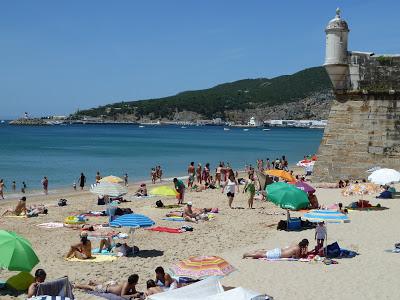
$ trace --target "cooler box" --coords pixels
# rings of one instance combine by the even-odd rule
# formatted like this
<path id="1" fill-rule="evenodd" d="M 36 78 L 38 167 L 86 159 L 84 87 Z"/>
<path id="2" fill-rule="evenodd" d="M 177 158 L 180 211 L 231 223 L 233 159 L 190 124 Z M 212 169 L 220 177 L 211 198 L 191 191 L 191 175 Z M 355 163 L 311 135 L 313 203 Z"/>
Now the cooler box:
<path id="1" fill-rule="evenodd" d="M 287 226 L 287 230 L 300 230 L 301 228 L 301 218 L 290 218 L 288 221 Z"/>

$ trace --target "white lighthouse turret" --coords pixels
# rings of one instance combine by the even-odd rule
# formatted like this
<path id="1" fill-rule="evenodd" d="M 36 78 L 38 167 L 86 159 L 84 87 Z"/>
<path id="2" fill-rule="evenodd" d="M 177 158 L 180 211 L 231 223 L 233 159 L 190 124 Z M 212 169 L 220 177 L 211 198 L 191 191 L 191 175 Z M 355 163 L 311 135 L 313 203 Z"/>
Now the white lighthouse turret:
<path id="1" fill-rule="evenodd" d="M 329 75 L 336 92 L 347 89 L 348 85 L 348 49 L 347 51 L 349 29 L 347 23 L 340 17 L 340 9 L 337 9 L 335 18 L 330 21 L 325 29 L 326 35 L 326 51 L 324 67 Z"/>

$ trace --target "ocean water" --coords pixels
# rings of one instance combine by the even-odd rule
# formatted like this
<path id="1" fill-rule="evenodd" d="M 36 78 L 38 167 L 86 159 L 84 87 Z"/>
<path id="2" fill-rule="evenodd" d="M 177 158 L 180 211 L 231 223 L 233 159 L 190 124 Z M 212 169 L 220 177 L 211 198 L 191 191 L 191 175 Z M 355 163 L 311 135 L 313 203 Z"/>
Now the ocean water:
<path id="1" fill-rule="evenodd" d="M 14 179 L 17 183 L 17 189 L 20 190 L 22 181 L 26 182 L 28 189 L 37 189 L 41 187 L 41 179 L 46 175 L 49 180 L 49 189 L 72 186 L 82 172 L 86 175 L 88 184 L 95 182 L 96 171 L 100 171 L 102 176 L 109 175 L 123 176 L 127 172 L 130 182 L 149 179 L 151 166 L 162 165 L 165 177 L 186 175 L 187 166 L 190 161 L 201 162 L 203 166 L 208 161 L 213 171 L 219 161 L 229 162 L 234 168 L 243 169 L 246 164 L 256 164 L 256 159 L 275 158 L 285 154 L 290 163 L 295 163 L 305 155 L 317 152 L 323 131 L 316 129 L 272 128 L 269 132 L 256 128 L 245 131 L 239 128 L 233 128 L 224 132 L 223 127 L 207 126 L 182 128 L 178 126 L 147 126 L 140 128 L 136 125 L 80 125 L 33 127 L 11 126 L 4 123 L 0 125 L 0 178 L 4 179 L 8 192 Z"/>

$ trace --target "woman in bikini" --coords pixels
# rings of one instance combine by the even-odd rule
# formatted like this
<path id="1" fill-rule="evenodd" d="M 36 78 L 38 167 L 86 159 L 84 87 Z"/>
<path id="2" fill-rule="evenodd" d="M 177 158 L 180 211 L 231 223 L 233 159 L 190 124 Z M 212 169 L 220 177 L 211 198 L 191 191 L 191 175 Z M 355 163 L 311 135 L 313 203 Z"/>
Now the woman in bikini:
<path id="1" fill-rule="evenodd" d="M 69 258 L 75 258 L 83 260 L 88 259 L 92 257 L 91 253 L 92 247 L 91 248 L 91 243 L 88 239 L 88 235 L 87 231 L 82 231 L 80 235 L 81 241 L 80 239 L 80 243 L 71 246 L 69 251 L 66 256 L 67 260 Z"/>

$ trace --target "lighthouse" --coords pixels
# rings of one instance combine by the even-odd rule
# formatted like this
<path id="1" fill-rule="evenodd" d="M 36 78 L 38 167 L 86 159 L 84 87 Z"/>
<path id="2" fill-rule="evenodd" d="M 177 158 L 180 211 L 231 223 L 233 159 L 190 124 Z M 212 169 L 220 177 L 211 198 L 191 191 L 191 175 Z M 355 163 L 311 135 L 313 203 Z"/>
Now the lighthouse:
<path id="1" fill-rule="evenodd" d="M 324 66 L 332 82 L 335 92 L 340 93 L 347 89 L 349 86 L 349 77 L 348 52 L 347 48 L 348 44 L 348 36 L 349 30 L 348 25 L 345 20 L 342 19 L 340 15 L 341 12 L 339 8 L 336 11 L 336 16 L 328 24 L 325 30 L 326 36 L 326 53 Z"/>

